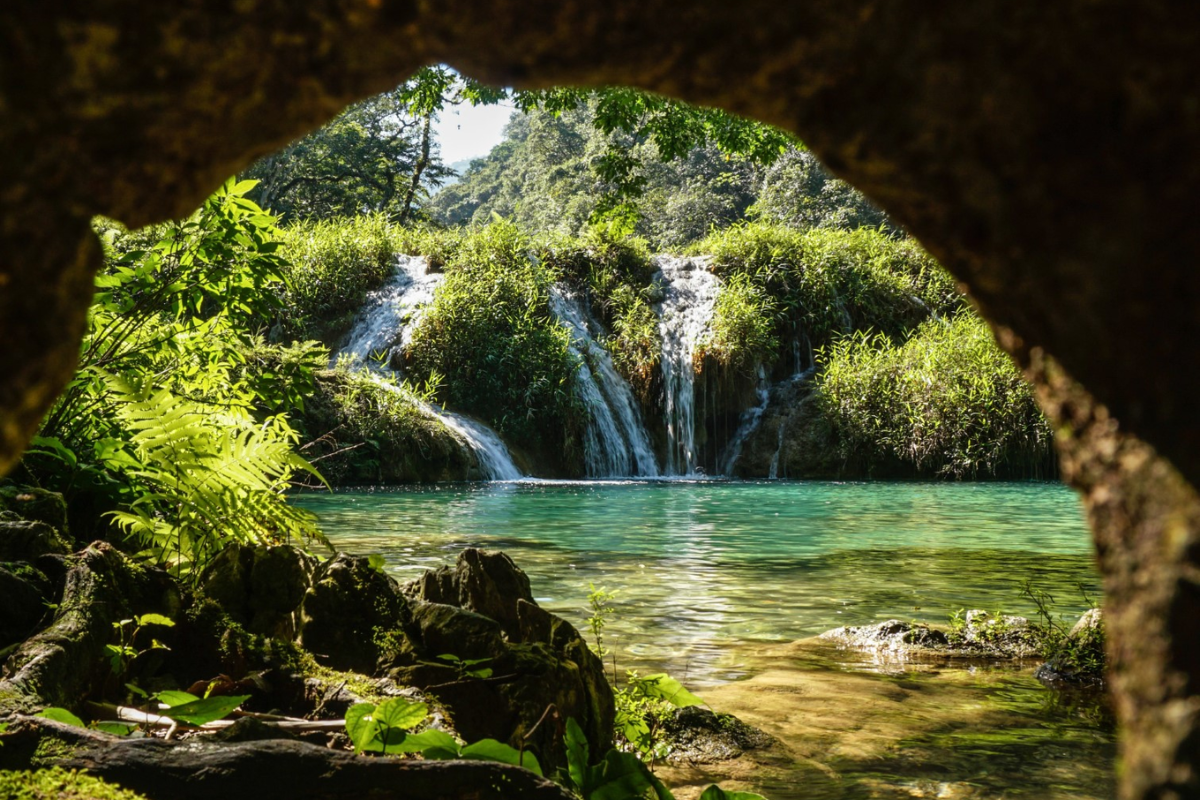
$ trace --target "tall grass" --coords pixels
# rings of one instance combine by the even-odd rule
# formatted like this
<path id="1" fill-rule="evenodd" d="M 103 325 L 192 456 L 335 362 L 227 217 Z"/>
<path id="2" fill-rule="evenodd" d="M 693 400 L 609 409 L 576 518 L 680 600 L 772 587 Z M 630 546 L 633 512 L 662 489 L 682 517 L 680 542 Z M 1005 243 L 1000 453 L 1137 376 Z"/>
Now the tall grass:
<path id="1" fill-rule="evenodd" d="M 913 241 L 895 239 L 878 230 L 863 228 L 855 230 L 813 229 L 802 231 L 761 223 L 750 223 L 716 231 L 692 248 L 695 253 L 712 255 L 714 271 L 732 286 L 740 279 L 772 299 L 775 310 L 775 332 L 780 345 L 790 345 L 793 340 L 805 341 L 814 348 L 827 344 L 840 334 L 871 328 L 897 340 L 933 313 L 946 314 L 964 303 L 950 276 Z M 736 304 L 717 309 L 716 328 L 738 329 L 735 320 L 722 317 L 741 312 Z"/>
<path id="2" fill-rule="evenodd" d="M 848 335 L 818 352 L 817 398 L 834 433 L 842 461 L 869 472 L 872 465 L 890 456 L 915 468 L 918 473 L 956 478 L 995 476 L 1018 477 L 1052 473 L 1051 432 L 1035 401 L 1031 390 L 1007 355 L 998 348 L 985 322 L 966 309 L 949 318 L 927 320 L 901 345 L 884 335 L 861 332 Z"/>

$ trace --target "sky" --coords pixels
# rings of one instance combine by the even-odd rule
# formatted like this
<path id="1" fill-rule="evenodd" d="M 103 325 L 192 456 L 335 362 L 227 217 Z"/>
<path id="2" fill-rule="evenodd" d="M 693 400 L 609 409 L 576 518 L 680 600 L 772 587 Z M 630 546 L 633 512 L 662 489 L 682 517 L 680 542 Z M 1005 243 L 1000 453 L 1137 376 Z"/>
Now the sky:
<path id="1" fill-rule="evenodd" d="M 465 104 L 445 108 L 433 126 L 441 149 L 442 163 L 449 164 L 486 155 L 502 138 L 503 129 L 514 109 L 511 103 L 487 106 L 473 106 Z"/>

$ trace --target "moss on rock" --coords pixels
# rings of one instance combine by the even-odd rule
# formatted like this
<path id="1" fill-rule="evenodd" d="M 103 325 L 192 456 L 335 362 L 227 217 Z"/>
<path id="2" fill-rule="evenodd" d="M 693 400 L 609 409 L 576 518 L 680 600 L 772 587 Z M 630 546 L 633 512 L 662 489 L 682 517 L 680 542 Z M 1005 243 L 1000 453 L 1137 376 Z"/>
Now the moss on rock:
<path id="1" fill-rule="evenodd" d="M 93 777 L 55 767 L 48 769 L 25 771 L 0 771 L 0 796 L 8 800 L 144 800 L 143 796 Z"/>

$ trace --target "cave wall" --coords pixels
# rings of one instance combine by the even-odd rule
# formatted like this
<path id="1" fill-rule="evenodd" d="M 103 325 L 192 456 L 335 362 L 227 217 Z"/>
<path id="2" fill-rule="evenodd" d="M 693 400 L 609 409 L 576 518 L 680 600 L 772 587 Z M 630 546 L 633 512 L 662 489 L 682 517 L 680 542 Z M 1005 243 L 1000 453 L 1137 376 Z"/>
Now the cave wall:
<path id="1" fill-rule="evenodd" d="M 1200 179 L 1200 85 L 1191 66 L 1200 40 L 1200 5 L 1189 0 L 972 0 L 830 0 L 673 3 L 666 0 L 500 0 L 488 4 L 402 0 L 188 0 L 150 5 L 117 0 L 66 0 L 53 4 L 10 3 L 0 10 L 0 210 L 0 472 L 9 469 L 72 370 L 99 252 L 87 226 L 92 214 L 107 214 L 134 226 L 190 212 L 226 176 L 331 117 L 347 103 L 392 86 L 423 64 L 445 61 L 482 80 L 518 86 L 629 84 L 744 113 L 795 131 L 833 171 L 862 189 L 915 235 L 962 281 L 1007 348 L 1028 366 L 1059 429 L 1065 476 L 1086 496 L 1112 603 L 1133 615 L 1114 618 L 1113 648 L 1119 677 L 1116 686 L 1123 723 L 1145 736 L 1170 729 L 1174 747 L 1155 749 L 1125 740 L 1124 795 L 1134 797 L 1196 795 L 1200 735 L 1194 732 L 1200 670 L 1187 611 L 1199 613 L 1194 486 L 1200 481 L 1200 427 L 1191 416 L 1197 382 L 1200 228 L 1193 220 Z M 1065 383 L 1051 381 L 1039 366 L 1049 352 Z M 1158 675 L 1169 688 L 1149 691 Z"/>

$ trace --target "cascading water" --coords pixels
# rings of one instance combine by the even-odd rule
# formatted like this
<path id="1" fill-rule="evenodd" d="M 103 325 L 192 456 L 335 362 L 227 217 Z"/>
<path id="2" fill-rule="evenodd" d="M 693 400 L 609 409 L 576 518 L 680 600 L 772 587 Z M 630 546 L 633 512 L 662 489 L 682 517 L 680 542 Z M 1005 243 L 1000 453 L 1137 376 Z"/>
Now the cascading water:
<path id="1" fill-rule="evenodd" d="M 334 360 L 349 357 L 380 373 L 389 373 L 390 369 L 373 363 L 376 353 L 388 353 L 394 348 L 407 346 L 424 306 L 428 304 L 443 276 L 438 273 L 429 273 L 427 261 L 422 257 L 399 256 L 394 274 L 385 285 L 369 295 L 347 339 L 347 344 L 335 354 Z M 482 423 L 437 407 L 414 396 L 408 396 L 423 412 L 440 421 L 475 455 L 480 471 L 487 480 L 515 480 L 524 477 L 505 445 L 496 433 Z M 390 391 L 403 392 L 400 387 L 381 378 L 378 385 Z"/>
<path id="2" fill-rule="evenodd" d="M 393 274 L 381 288 L 369 293 L 344 346 L 334 357 L 350 356 L 365 364 L 378 353 L 389 353 L 394 346 L 407 346 L 421 309 L 431 301 L 435 290 L 444 278 L 442 274 L 428 272 L 428 261 L 423 257 L 399 256 Z"/>
<path id="3" fill-rule="evenodd" d="M 571 332 L 573 351 L 580 359 L 576 385 L 579 398 L 590 413 L 584 440 L 585 469 L 587 477 L 651 477 L 659 475 L 659 471 L 637 403 L 628 384 L 617 372 L 607 351 L 594 340 L 593 329 L 597 328 L 580 299 L 563 288 L 553 287 L 550 296 L 551 308 L 563 326 Z"/>
<path id="4" fill-rule="evenodd" d="M 660 317 L 659 327 L 662 349 L 661 362 L 665 393 L 664 408 L 668 445 L 665 470 L 670 475 L 688 475 L 696 472 L 695 373 L 693 359 L 695 347 L 708 331 L 721 282 L 708 268 L 708 260 L 659 256 L 655 261 L 660 271 L 664 295 L 658 309 Z"/>

